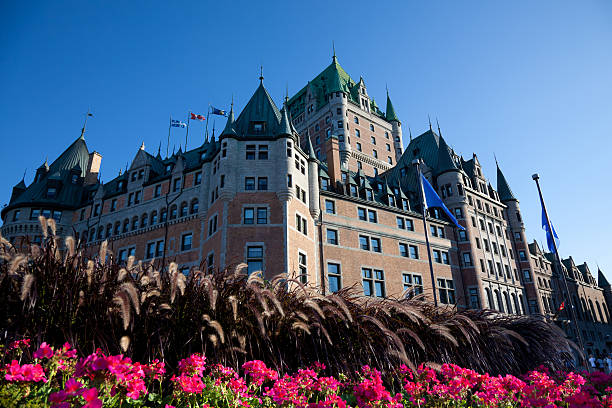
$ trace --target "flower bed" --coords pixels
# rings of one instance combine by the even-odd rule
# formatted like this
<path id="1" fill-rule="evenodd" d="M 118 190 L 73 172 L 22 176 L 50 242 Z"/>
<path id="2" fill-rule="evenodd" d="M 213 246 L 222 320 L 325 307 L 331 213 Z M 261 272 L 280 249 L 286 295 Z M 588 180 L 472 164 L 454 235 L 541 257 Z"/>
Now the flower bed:
<path id="1" fill-rule="evenodd" d="M 139 363 L 121 355 L 108 356 L 99 351 L 85 357 L 79 357 L 69 344 L 55 348 L 43 343 L 28 360 L 30 341 L 22 340 L 12 344 L 4 351 L 3 360 L 10 361 L 1 368 L 0 391 L 0 406 L 13 407 L 21 406 L 80 407 L 228 407 L 296 407 L 323 408 L 356 406 L 363 407 L 612 407 L 612 376 L 602 373 L 551 373 L 546 370 L 532 371 L 521 377 L 482 374 L 450 364 L 444 364 L 437 370 L 423 366 L 411 371 L 406 365 L 398 367 L 393 384 L 384 384 L 380 371 L 365 365 L 359 373 L 360 380 L 350 380 L 344 375 L 326 376 L 324 364 L 317 363 L 292 375 L 281 375 L 258 360 L 243 363 L 242 374 L 218 364 L 208 365 L 204 355 L 194 354 L 180 362 L 172 374 L 163 362 Z"/>

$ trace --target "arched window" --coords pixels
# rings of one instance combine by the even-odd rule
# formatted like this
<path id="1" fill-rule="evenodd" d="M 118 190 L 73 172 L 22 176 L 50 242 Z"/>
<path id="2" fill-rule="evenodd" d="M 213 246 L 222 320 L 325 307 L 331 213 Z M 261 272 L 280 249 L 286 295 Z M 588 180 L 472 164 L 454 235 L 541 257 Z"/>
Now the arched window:
<path id="1" fill-rule="evenodd" d="M 113 229 L 113 225 L 110 223 L 108 223 L 106 229 L 106 238 L 107 238 L 111 237 Z"/>
<path id="2" fill-rule="evenodd" d="M 507 313 L 511 314 L 512 312 L 512 307 L 508 293 L 504 291 L 503 294 L 504 299 Z"/>
<path id="3" fill-rule="evenodd" d="M 141 228 L 143 228 L 147 226 L 148 222 L 148 217 L 147 213 L 144 213 L 141 217 Z"/>
<path id="4" fill-rule="evenodd" d="M 99 226 L 97 232 L 97 239 L 100 240 L 103 238 L 103 234 L 104 228 L 101 226 Z"/>
<path id="5" fill-rule="evenodd" d="M 176 218 L 177 216 L 177 207 L 176 205 L 172 205 L 170 208 L 170 212 L 169 219 L 172 220 Z"/>
<path id="6" fill-rule="evenodd" d="M 187 202 L 182 202 L 180 206 L 180 217 L 186 217 L 188 214 L 188 206 Z"/>
<path id="7" fill-rule="evenodd" d="M 150 216 L 150 225 L 155 225 L 157 222 L 157 211 L 153 211 Z"/>
<path id="8" fill-rule="evenodd" d="M 485 290 L 487 297 L 488 308 L 491 309 L 495 309 L 494 300 L 493 300 L 491 291 L 489 288 L 485 288 Z"/>
<path id="9" fill-rule="evenodd" d="M 190 214 L 194 214 L 198 213 L 199 209 L 199 202 L 197 198 L 191 201 L 190 208 Z"/>
<path id="10" fill-rule="evenodd" d="M 139 220 L 138 216 L 134 216 L 132 219 L 132 223 L 131 228 L 132 231 L 136 230 L 138 228 Z"/>
<path id="11" fill-rule="evenodd" d="M 542 297 L 542 302 L 544 309 L 546 312 L 550 312 L 548 303 L 545 297 L 543 295 Z"/>
<path id="12" fill-rule="evenodd" d="M 521 311 L 516 294 L 512 293 L 514 294 L 511 295 L 514 306 L 515 313 L 520 315 L 521 313 Z"/>
<path id="13" fill-rule="evenodd" d="M 114 229 L 114 235 L 119 235 L 121 231 L 121 224 L 118 220 L 115 224 Z"/>
<path id="14" fill-rule="evenodd" d="M 126 218 L 123 223 L 123 227 L 122 232 L 124 233 L 128 232 L 129 228 L 129 219 Z"/>
<path id="15" fill-rule="evenodd" d="M 167 218 L 167 210 L 166 208 L 162 208 L 160 211 L 160 222 L 166 222 Z"/>
<path id="16" fill-rule="evenodd" d="M 496 305 L 495 309 L 501 312 L 504 312 L 503 305 L 502 301 L 501 296 L 498 290 L 496 290 L 498 289 L 494 290 L 494 293 Z"/>
<path id="17" fill-rule="evenodd" d="M 525 305 L 523 295 L 519 295 L 519 300 L 520 310 L 521 314 L 525 314 Z"/>

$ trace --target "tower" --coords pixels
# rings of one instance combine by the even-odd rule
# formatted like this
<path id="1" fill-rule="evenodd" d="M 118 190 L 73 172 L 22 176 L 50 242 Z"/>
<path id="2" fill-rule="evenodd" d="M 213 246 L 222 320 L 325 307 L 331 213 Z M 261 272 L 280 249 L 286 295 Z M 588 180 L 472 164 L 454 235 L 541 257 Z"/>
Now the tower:
<path id="1" fill-rule="evenodd" d="M 392 126 L 392 130 L 393 144 L 395 152 L 395 157 L 397 163 L 402 155 L 403 145 L 403 140 L 402 135 L 401 122 L 396 114 L 389 95 L 387 90 L 386 120 L 390 122 Z"/>

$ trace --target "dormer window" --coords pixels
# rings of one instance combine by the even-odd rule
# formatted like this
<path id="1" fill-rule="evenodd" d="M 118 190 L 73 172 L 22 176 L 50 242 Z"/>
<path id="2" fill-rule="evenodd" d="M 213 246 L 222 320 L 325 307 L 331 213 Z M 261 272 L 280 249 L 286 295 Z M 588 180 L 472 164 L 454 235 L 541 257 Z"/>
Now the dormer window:
<path id="1" fill-rule="evenodd" d="M 352 197 L 356 197 L 358 196 L 358 192 L 357 187 L 356 185 L 350 185 L 350 194 Z"/>
<path id="2" fill-rule="evenodd" d="M 144 175 L 144 169 L 141 169 L 138 173 L 138 178 L 139 180 L 143 179 Z"/>
<path id="3" fill-rule="evenodd" d="M 408 210 L 409 210 L 408 200 L 407 199 L 403 199 L 401 200 L 402 204 L 402 209 L 407 211 Z"/>
<path id="4" fill-rule="evenodd" d="M 71 177 L 71 182 L 72 184 L 76 184 L 78 180 L 78 175 L 74 174 Z"/>
<path id="5" fill-rule="evenodd" d="M 395 197 L 392 195 L 388 195 L 389 206 L 396 206 Z"/>
<path id="6" fill-rule="evenodd" d="M 373 193 L 372 189 L 366 189 L 365 191 L 366 195 L 366 199 L 370 201 L 373 201 Z"/>
<path id="7" fill-rule="evenodd" d="M 329 190 L 329 179 L 327 178 L 321 178 L 321 188 L 324 190 Z"/>
<path id="8" fill-rule="evenodd" d="M 47 190 L 47 195 L 46 193 L 47 198 L 55 198 L 57 194 L 57 188 L 53 187 L 49 187 Z"/>
<path id="9" fill-rule="evenodd" d="M 122 189 L 124 185 L 124 181 L 119 181 L 118 186 L 118 190 L 121 190 Z"/>
<path id="10" fill-rule="evenodd" d="M 170 172 L 172 168 L 172 164 L 168 164 L 167 166 L 166 164 L 166 172 Z"/>
<path id="11" fill-rule="evenodd" d="M 138 174 L 139 173 L 136 172 L 132 173 L 131 178 L 131 180 L 132 182 L 136 180 Z"/>
<path id="12" fill-rule="evenodd" d="M 251 122 L 251 129 L 252 129 L 251 133 L 256 134 L 260 134 L 264 133 L 265 129 L 265 126 L 266 122 L 262 121 L 259 121 L 255 122 Z"/>

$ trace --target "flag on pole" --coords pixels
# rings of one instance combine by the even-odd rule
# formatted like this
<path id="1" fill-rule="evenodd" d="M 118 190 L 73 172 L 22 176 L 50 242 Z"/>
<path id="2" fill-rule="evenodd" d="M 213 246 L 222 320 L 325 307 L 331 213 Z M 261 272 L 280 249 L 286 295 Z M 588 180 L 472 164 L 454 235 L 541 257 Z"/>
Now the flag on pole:
<path id="1" fill-rule="evenodd" d="M 204 115 L 192 113 L 191 111 L 190 115 L 190 119 L 193 120 L 198 120 L 202 121 L 206 119 Z"/>
<path id="2" fill-rule="evenodd" d="M 171 127 L 175 127 L 184 128 L 188 125 L 186 123 L 179 120 L 176 120 L 172 119 L 171 122 Z"/>
<path id="3" fill-rule="evenodd" d="M 560 246 L 560 242 L 551 220 L 550 224 L 552 231 L 552 235 L 549 230 L 545 210 L 542 204 L 542 227 L 546 233 L 547 245 L 550 252 L 554 253 L 555 249 L 553 243 L 553 235 L 557 248 Z"/>
<path id="4" fill-rule="evenodd" d="M 213 106 L 211 106 L 211 113 L 215 115 L 226 116 L 226 111 L 221 109 L 216 108 Z"/>
<path id="5" fill-rule="evenodd" d="M 461 230 L 465 230 L 465 228 L 459 224 L 457 220 L 445 205 L 434 189 L 422 173 L 421 175 L 423 187 L 425 199 L 425 205 L 426 209 L 430 207 L 438 207 L 442 209 L 453 223 Z"/>
<path id="6" fill-rule="evenodd" d="M 557 312 L 558 313 L 564 310 L 565 306 L 565 301 L 563 301 L 560 305 Z"/>

